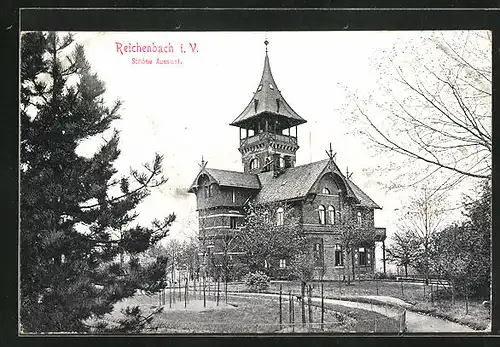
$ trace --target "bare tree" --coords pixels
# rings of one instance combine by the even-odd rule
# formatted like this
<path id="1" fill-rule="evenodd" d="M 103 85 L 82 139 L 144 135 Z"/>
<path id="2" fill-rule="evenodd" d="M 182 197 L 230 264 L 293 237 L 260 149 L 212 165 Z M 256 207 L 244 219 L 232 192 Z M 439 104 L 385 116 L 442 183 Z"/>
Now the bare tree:
<path id="1" fill-rule="evenodd" d="M 452 187 L 465 178 L 488 178 L 491 174 L 491 160 L 492 148 L 491 117 L 492 91 L 491 32 L 472 31 L 435 34 L 409 46 L 396 48 L 394 52 L 385 52 L 384 62 L 379 64 L 380 78 L 378 82 L 379 89 L 366 100 L 361 100 L 359 92 L 351 98 L 354 108 L 357 131 L 379 150 L 388 154 L 395 154 L 400 163 L 393 166 L 407 177 L 406 184 L 418 183 L 441 175 L 442 184 L 448 187 Z M 404 168 L 415 168 L 416 161 L 422 164 L 418 170 L 404 170 Z M 387 60 L 389 66 L 384 65 Z"/>
<path id="2" fill-rule="evenodd" d="M 437 190 L 430 190 L 424 187 L 420 194 L 413 195 L 410 199 L 405 212 L 400 218 L 398 225 L 400 229 L 405 231 L 411 239 L 413 239 L 412 245 L 418 247 L 415 256 L 415 266 L 420 272 L 424 274 L 427 281 L 429 278 L 429 272 L 431 263 L 430 254 L 432 243 L 438 233 L 443 229 L 447 210 L 443 205 L 443 194 L 439 194 Z"/>
<path id="3" fill-rule="evenodd" d="M 392 262 L 399 266 L 403 266 L 405 270 L 405 277 L 409 276 L 408 275 L 408 266 L 414 265 L 418 258 L 419 241 L 415 238 L 413 234 L 407 230 L 400 230 L 395 233 L 391 236 L 393 243 L 386 249 L 387 255 L 387 259 Z"/>
<path id="4" fill-rule="evenodd" d="M 365 246 L 370 246 L 374 244 L 375 236 L 375 230 L 372 228 L 365 228 L 360 226 L 355 217 L 353 211 L 346 210 L 340 221 L 339 236 L 339 241 L 344 252 L 345 258 L 344 276 L 347 275 L 347 284 L 350 284 L 352 273 L 352 280 L 355 280 L 355 268 L 354 251 L 356 247 Z"/>

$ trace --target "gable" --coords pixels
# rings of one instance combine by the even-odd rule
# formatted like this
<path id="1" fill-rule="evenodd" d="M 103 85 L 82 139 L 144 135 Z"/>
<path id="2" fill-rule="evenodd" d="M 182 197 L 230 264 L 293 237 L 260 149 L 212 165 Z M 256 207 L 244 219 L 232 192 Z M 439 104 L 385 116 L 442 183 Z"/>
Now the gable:
<path id="1" fill-rule="evenodd" d="M 271 171 L 257 174 L 261 184 L 262 188 L 256 196 L 254 201 L 257 203 L 268 203 L 272 202 L 297 199 L 305 197 L 328 163 L 328 160 L 323 160 L 314 163 L 288 168 L 276 178 Z"/>

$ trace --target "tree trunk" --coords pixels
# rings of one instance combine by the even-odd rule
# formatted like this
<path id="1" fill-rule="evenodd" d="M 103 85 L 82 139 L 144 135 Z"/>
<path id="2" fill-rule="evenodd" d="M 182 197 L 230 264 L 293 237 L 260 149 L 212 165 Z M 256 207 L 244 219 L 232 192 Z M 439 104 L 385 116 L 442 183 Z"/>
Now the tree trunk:
<path id="1" fill-rule="evenodd" d="M 406 264 L 404 265 L 405 269 L 405 276 L 407 279 L 408 275 L 408 265 Z"/>

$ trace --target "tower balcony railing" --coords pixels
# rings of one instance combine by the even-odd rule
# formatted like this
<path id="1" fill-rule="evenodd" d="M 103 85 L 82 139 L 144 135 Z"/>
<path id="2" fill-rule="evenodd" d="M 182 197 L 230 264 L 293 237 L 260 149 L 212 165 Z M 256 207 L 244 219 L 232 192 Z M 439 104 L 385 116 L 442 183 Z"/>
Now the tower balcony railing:
<path id="1" fill-rule="evenodd" d="M 298 141 L 297 142 L 297 137 L 279 134 L 276 134 L 268 132 L 262 132 L 262 133 L 244 138 L 240 140 L 240 147 L 248 146 L 261 141 L 268 139 L 288 144 L 297 145 Z"/>

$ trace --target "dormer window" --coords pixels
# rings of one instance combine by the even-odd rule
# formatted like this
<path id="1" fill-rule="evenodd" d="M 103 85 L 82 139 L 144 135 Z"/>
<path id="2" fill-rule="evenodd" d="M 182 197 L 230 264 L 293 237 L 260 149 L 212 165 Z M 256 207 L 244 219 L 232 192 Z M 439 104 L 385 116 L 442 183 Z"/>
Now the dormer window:
<path id="1" fill-rule="evenodd" d="M 269 88 L 272 90 L 274 90 L 274 88 L 272 84 L 269 84 Z"/>
<path id="2" fill-rule="evenodd" d="M 211 197 L 213 193 L 213 189 L 212 184 L 209 184 L 208 181 L 204 187 L 205 191 L 205 198 Z"/>
<path id="3" fill-rule="evenodd" d="M 322 190 L 322 194 L 330 195 L 330 190 L 326 187 L 325 186 Z"/>
<path id="4" fill-rule="evenodd" d="M 257 91 L 261 91 L 263 86 L 261 85 L 259 85 Z"/>

